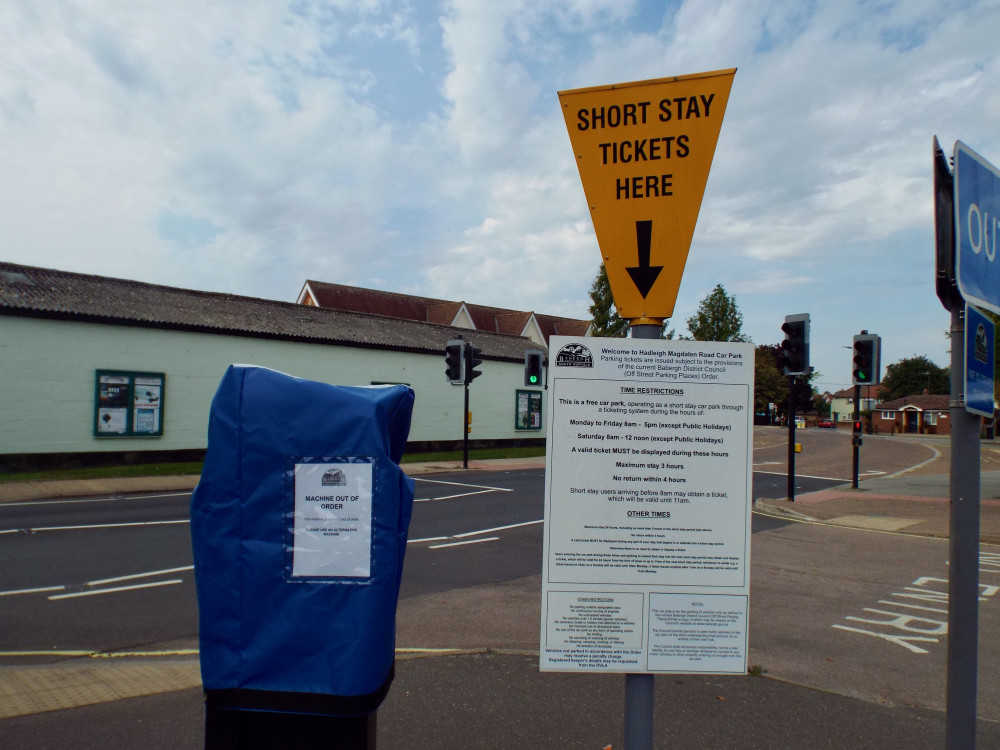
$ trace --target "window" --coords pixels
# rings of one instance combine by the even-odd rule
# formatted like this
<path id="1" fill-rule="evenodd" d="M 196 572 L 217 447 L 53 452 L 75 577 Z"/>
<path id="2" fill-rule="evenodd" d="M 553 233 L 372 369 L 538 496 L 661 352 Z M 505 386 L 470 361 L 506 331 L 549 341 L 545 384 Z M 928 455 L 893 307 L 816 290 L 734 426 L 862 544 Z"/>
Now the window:
<path id="1" fill-rule="evenodd" d="M 938 414 L 935 412 L 925 412 L 924 417 L 924 421 L 926 425 L 934 426 L 937 425 L 938 419 L 937 420 Z"/>
<path id="2" fill-rule="evenodd" d="M 95 380 L 95 410 L 93 430 L 94 437 L 128 437 L 163 436 L 164 397 L 165 393 L 165 373 L 156 373 L 125 371 L 97 370 Z"/>
<path id="3" fill-rule="evenodd" d="M 895 420 L 895 412 L 891 411 L 881 411 L 881 419 L 886 420 Z"/>

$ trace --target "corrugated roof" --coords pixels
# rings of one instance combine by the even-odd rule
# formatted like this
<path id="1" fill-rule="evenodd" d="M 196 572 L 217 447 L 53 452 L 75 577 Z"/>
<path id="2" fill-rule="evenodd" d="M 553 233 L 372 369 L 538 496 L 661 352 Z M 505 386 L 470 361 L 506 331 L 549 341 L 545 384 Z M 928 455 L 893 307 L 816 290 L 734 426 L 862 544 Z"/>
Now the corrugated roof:
<path id="1" fill-rule="evenodd" d="M 538 347 L 531 339 L 434 324 L 241 296 L 162 286 L 142 282 L 0 262 L 0 314 L 53 318 L 121 325 L 133 325 L 255 337 L 429 353 L 443 352 L 446 341 L 460 335 L 481 349 L 486 358 L 521 362 L 525 350 Z"/>
<path id="2" fill-rule="evenodd" d="M 321 307 L 345 311 L 366 312 L 414 321 L 439 323 L 454 320 L 463 303 L 459 302 L 348 286 L 313 280 L 306 280 L 305 285 L 313 294 L 314 301 Z M 469 303 L 464 303 L 477 330 L 520 335 L 533 314 L 545 338 L 555 334 L 583 336 L 589 327 L 590 321 L 572 319 Z"/>

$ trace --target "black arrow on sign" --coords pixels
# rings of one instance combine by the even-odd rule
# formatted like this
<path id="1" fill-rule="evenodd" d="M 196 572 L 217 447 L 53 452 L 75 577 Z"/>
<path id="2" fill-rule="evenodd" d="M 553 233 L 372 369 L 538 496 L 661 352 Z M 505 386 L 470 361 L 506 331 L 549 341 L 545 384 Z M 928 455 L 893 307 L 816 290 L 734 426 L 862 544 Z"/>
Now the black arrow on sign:
<path id="1" fill-rule="evenodd" d="M 626 268 L 641 296 L 645 299 L 655 282 L 663 266 L 650 266 L 650 257 L 652 222 L 651 220 L 636 221 L 636 232 L 638 252 L 638 266 Z"/>

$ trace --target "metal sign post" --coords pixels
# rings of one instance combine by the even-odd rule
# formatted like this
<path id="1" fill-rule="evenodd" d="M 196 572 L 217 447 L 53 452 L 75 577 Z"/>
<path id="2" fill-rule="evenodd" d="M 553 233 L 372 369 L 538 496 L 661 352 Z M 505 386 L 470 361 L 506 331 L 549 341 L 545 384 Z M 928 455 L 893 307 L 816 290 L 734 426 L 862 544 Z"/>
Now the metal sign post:
<path id="1" fill-rule="evenodd" d="M 992 400 L 983 392 L 993 393 L 993 327 L 968 304 L 973 303 L 1000 315 L 1000 266 L 995 262 L 1000 196 L 1000 171 L 959 140 L 954 147 L 954 175 L 950 175 L 939 144 L 934 138 L 934 161 L 936 225 L 936 288 L 943 305 L 951 312 L 951 451 L 950 484 L 948 651 L 946 705 L 946 750 L 975 748 L 978 663 L 978 620 L 980 516 L 980 414 L 992 415 Z M 973 335 L 971 342 L 966 336 L 967 327 Z"/>
<path id="2" fill-rule="evenodd" d="M 623 741 L 624 750 L 653 750 L 654 707 L 654 675 L 633 673 L 625 676 L 624 722 Z M 660 325 L 641 324 L 629 327 L 633 339 L 659 339 Z"/>
<path id="3" fill-rule="evenodd" d="M 949 556 L 946 721 L 946 750 L 975 748 L 978 663 L 978 627 L 980 504 L 980 455 L 979 418 L 966 410 L 962 391 L 965 354 L 964 317 L 962 308 L 956 305 L 951 314 L 951 438 Z"/>

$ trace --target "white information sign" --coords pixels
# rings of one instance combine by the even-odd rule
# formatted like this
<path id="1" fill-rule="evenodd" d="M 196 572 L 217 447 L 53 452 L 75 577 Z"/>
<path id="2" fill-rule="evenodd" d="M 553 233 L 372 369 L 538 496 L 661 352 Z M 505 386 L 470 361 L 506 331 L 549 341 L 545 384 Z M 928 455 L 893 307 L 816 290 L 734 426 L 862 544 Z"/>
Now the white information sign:
<path id="1" fill-rule="evenodd" d="M 586 671 L 744 674 L 747 666 L 754 350 L 752 344 L 653 340 L 554 337 L 550 337 L 549 412 L 547 452 L 540 664 L 542 671 Z"/>
<path id="2" fill-rule="evenodd" d="M 294 469 L 294 517 L 291 577 L 314 578 L 370 578 L 371 572 L 373 471 L 374 464 L 370 462 L 296 463 Z"/>

